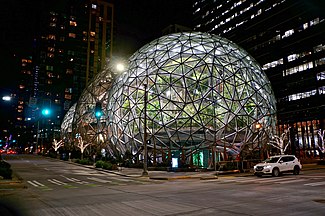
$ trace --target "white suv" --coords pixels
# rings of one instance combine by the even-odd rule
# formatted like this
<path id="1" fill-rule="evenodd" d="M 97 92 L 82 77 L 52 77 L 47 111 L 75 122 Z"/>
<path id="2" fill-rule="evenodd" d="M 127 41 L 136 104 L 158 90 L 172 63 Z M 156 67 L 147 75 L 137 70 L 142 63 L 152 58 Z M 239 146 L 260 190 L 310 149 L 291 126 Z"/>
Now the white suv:
<path id="1" fill-rule="evenodd" d="M 254 167 L 254 175 L 258 176 L 267 175 L 269 174 L 275 177 L 279 176 L 281 173 L 290 172 L 296 175 L 300 174 L 299 173 L 302 168 L 302 166 L 299 160 L 296 156 L 292 155 L 275 155 L 277 156 L 272 156 L 269 158 L 260 163 L 256 164 Z"/>

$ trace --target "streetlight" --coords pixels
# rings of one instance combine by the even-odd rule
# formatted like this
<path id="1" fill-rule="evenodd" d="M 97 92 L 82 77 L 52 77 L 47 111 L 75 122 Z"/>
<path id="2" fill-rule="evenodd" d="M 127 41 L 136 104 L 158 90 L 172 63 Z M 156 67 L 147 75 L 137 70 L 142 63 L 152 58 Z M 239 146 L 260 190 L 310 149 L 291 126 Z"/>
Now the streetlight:
<path id="1" fill-rule="evenodd" d="M 144 138 L 143 142 L 144 150 L 144 160 L 142 176 L 148 176 L 147 161 L 147 101 L 148 94 L 147 87 L 147 83 L 145 83 L 144 86 L 145 91 L 144 94 Z"/>
<path id="2" fill-rule="evenodd" d="M 260 130 L 262 127 L 262 126 L 258 121 L 255 126 L 255 127 L 257 130 L 258 136 L 258 140 L 259 154 L 259 158 L 262 159 L 261 149 L 260 138 Z"/>

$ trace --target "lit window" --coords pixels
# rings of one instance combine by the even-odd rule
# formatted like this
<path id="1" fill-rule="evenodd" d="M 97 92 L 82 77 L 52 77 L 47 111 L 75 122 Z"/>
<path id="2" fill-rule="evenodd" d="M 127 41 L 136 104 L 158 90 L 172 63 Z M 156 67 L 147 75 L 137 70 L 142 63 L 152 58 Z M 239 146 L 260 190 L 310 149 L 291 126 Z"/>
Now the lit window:
<path id="1" fill-rule="evenodd" d="M 52 34 L 51 34 L 47 37 L 52 40 L 56 40 L 56 36 Z"/>
<path id="2" fill-rule="evenodd" d="M 53 66 L 49 65 L 47 65 L 46 68 L 47 71 L 53 71 Z"/>
<path id="3" fill-rule="evenodd" d="M 93 32 L 90 32 L 90 36 L 93 37 L 95 37 L 95 32 L 91 31 Z"/>
<path id="4" fill-rule="evenodd" d="M 321 86 L 323 87 L 319 87 L 319 88 L 318 91 L 319 89 L 319 94 L 325 94 L 325 86 Z"/>
<path id="5" fill-rule="evenodd" d="M 97 9 L 97 5 L 96 4 L 92 4 L 92 9 Z"/>
<path id="6" fill-rule="evenodd" d="M 317 80 L 325 80 L 325 72 L 319 72 L 321 73 L 317 73 Z"/>
<path id="7" fill-rule="evenodd" d="M 69 33 L 69 37 L 72 38 L 76 38 L 76 34 L 74 33 Z"/>
<path id="8" fill-rule="evenodd" d="M 54 56 L 54 54 L 52 53 L 47 53 L 47 55 L 49 58 L 53 58 Z"/>
<path id="9" fill-rule="evenodd" d="M 56 49 L 52 47 L 48 47 L 48 51 L 50 52 L 54 52 L 55 50 Z"/>
<path id="10" fill-rule="evenodd" d="M 70 26 L 77 26 L 77 22 L 73 21 L 70 21 Z"/>

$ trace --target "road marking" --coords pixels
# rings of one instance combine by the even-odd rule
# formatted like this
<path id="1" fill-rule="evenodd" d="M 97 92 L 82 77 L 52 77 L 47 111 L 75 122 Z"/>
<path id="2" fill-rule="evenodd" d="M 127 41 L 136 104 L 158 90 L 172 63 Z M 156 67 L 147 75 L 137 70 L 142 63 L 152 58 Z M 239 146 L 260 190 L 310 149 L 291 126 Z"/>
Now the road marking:
<path id="1" fill-rule="evenodd" d="M 101 179 L 94 177 L 87 177 L 88 179 L 102 183 L 111 183 L 112 181 Z"/>
<path id="2" fill-rule="evenodd" d="M 61 175 L 61 176 L 71 182 L 73 182 L 79 184 L 89 184 L 89 182 L 83 181 L 75 178 L 71 178 Z"/>
<path id="3" fill-rule="evenodd" d="M 35 180 L 31 181 L 27 181 L 27 182 L 35 187 L 45 187 L 45 185 L 44 185 L 39 182 Z"/>
<path id="4" fill-rule="evenodd" d="M 27 183 L 28 183 L 35 187 L 39 188 L 43 190 L 52 190 L 52 189 L 35 180 L 31 180 L 33 181 L 27 181 Z"/>
<path id="5" fill-rule="evenodd" d="M 282 178 L 272 177 L 272 179 L 269 178 L 263 179 L 262 178 L 258 179 L 258 183 L 267 183 L 272 182 L 270 183 L 274 182 L 275 183 L 287 181 L 295 179 L 296 178 Z"/>
<path id="6" fill-rule="evenodd" d="M 54 184 L 59 185 L 67 185 L 67 183 L 59 181 L 60 180 L 54 179 L 48 179 L 48 181 Z"/>
<path id="7" fill-rule="evenodd" d="M 128 182 L 135 181 L 133 180 L 125 179 L 121 178 L 110 178 L 118 181 Z"/>
<path id="8" fill-rule="evenodd" d="M 304 185 L 309 186 L 316 186 L 325 185 L 325 181 L 321 181 L 323 182 L 317 182 L 304 184 Z"/>
<path id="9" fill-rule="evenodd" d="M 281 184 L 286 184 L 294 182 L 298 182 L 307 181 L 307 179 L 294 179 L 292 180 L 285 181 L 279 182 L 275 182 Z"/>

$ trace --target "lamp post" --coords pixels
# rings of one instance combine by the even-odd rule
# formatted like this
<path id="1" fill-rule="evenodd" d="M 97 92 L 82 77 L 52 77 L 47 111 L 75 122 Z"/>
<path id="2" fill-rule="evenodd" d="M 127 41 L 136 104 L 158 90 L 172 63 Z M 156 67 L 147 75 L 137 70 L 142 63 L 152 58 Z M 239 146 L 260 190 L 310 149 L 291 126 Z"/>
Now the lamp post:
<path id="1" fill-rule="evenodd" d="M 257 130 L 258 135 L 257 139 L 258 137 L 258 141 L 259 153 L 259 158 L 262 159 L 261 149 L 260 138 L 260 130 L 262 126 L 258 121 L 255 126 Z"/>
<path id="2" fill-rule="evenodd" d="M 145 90 L 144 95 L 144 138 L 143 142 L 144 150 L 144 156 L 143 169 L 142 176 L 148 176 L 147 163 L 147 98 L 148 96 L 147 85 L 145 82 L 144 87 Z"/>
<path id="3" fill-rule="evenodd" d="M 37 132 L 36 141 L 35 154 L 37 154 L 38 146 L 40 146 L 40 152 L 42 150 L 43 138 L 45 137 L 42 137 L 42 141 L 41 145 L 39 145 L 40 128 L 40 121 L 42 117 L 46 117 L 50 115 L 51 113 L 50 109 L 49 109 L 46 108 L 42 109 L 40 114 L 39 115 L 37 122 Z M 43 129 L 44 131 L 44 128 Z"/>
<path id="4" fill-rule="evenodd" d="M 100 120 L 103 114 L 102 107 L 102 106 L 101 102 L 96 102 L 95 109 L 95 116 L 97 120 L 97 146 L 99 146 L 100 140 L 99 133 L 100 135 Z M 95 157 L 96 157 L 94 154 L 93 158 L 94 160 L 94 164 L 95 162 Z"/>

